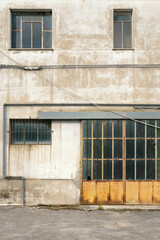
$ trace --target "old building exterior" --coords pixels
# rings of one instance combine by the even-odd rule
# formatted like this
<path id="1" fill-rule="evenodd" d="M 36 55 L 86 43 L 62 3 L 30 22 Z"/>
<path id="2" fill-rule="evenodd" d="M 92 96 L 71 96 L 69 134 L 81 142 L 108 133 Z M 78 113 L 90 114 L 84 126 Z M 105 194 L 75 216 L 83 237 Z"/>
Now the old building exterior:
<path id="1" fill-rule="evenodd" d="M 159 108 L 160 90 L 159 86 L 160 70 L 159 58 L 160 48 L 160 0 L 136 0 L 117 1 L 107 0 L 45 0 L 21 0 L 16 1 L 6 0 L 1 2 L 0 17 L 0 85 L 1 110 L 0 127 L 0 204 L 19 204 L 23 203 L 27 205 L 46 204 L 127 204 L 160 203 L 160 115 Z"/>

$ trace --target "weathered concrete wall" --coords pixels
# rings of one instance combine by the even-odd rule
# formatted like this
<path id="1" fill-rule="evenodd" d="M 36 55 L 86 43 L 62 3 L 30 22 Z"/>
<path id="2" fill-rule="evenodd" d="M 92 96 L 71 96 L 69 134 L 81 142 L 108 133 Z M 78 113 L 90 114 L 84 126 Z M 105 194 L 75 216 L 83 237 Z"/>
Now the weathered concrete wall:
<path id="1" fill-rule="evenodd" d="M 52 122 L 52 140 L 51 145 L 24 145 L 22 144 L 18 145 L 7 144 L 8 148 L 7 175 L 12 176 L 23 176 L 26 178 L 51 179 L 75 179 L 76 177 L 80 178 L 80 122 L 75 122 L 71 121 L 65 122 L 60 122 Z"/>
<path id="2" fill-rule="evenodd" d="M 63 65 L 81 65 L 122 64 L 154 64 L 159 63 L 159 54 L 160 46 L 159 42 L 160 34 L 159 24 L 160 20 L 159 0 L 154 1 L 104 1 L 84 1 L 80 0 L 74 1 L 45 1 L 45 8 L 52 10 L 52 23 L 53 27 L 52 36 L 52 46 L 53 50 L 28 51 L 14 50 L 10 49 L 11 40 L 10 37 L 10 9 L 44 9 L 44 1 L 17 1 L 16 4 L 12 1 L 6 0 L 2 4 L 0 18 L 1 22 L 0 29 L 0 35 L 1 49 L 12 58 L 22 64 L 29 66 L 54 65 L 60 64 Z M 61 87 L 68 89 L 89 101 L 103 103 L 156 103 L 159 98 L 159 79 L 160 73 L 159 69 L 133 69 L 129 68 L 125 69 L 121 68 L 93 69 L 86 69 L 50 70 L 45 70 L 38 72 L 48 80 L 41 79 L 36 73 L 13 69 L 1 70 L 1 79 L 0 88 L 4 91 L 1 94 L 2 103 L 7 102 L 80 102 L 76 99 L 53 86 L 54 83 Z M 133 9 L 132 28 L 133 32 L 133 50 L 113 50 L 113 9 Z M 2 64 L 17 64 L 13 61 L 0 53 L 1 61 Z"/>
<path id="3" fill-rule="evenodd" d="M 20 0 L 16 1 L 8 0 L 1 1 L 0 18 L 0 52 L 0 64 L 9 65 L 17 65 L 20 63 L 27 66 L 72 65 L 109 65 L 122 64 L 159 64 L 160 38 L 160 0 L 149 1 L 149 0 L 142 1 L 128 0 L 129 1 L 97 0 L 46 0 L 44 5 L 44 0 Z M 105 68 L 67 69 L 49 69 L 33 72 L 10 68 L 5 70 L 2 65 L 0 68 L 0 97 L 1 101 L 0 112 L 0 117 L 3 113 L 2 105 L 6 103 L 82 103 L 80 99 L 74 97 L 63 90 L 57 88 L 54 84 L 60 87 L 65 88 L 90 102 L 102 103 L 141 104 L 154 104 L 159 103 L 160 97 L 159 79 L 160 75 L 160 68 L 125 68 L 121 67 Z M 33 188 L 38 188 L 36 184 L 42 184 L 38 194 L 40 194 L 39 198 L 32 192 L 30 186 L 27 195 L 28 203 L 52 203 L 52 199 L 59 199 L 54 202 L 69 203 L 77 203 L 79 198 L 80 190 L 80 122 L 70 123 L 52 122 L 52 144 L 45 146 L 31 145 L 33 146 L 17 146 L 9 144 L 9 133 L 6 133 L 7 137 L 7 175 L 22 175 L 28 178 L 37 178 L 61 179 L 51 183 L 52 194 L 47 190 L 48 182 L 36 180 Z M 28 51 L 11 49 L 11 20 L 10 9 L 52 9 L 52 50 L 30 50 Z M 133 14 L 132 18 L 133 42 L 132 50 L 113 50 L 113 9 L 133 9 Z M 66 108 L 61 107 L 57 108 L 19 108 L 8 109 L 7 116 L 7 131 L 9 131 L 9 118 L 37 118 L 37 111 L 93 111 L 93 108 Z M 0 119 L 0 176 L 2 176 L 3 162 L 2 150 L 3 144 L 2 136 L 3 130 L 2 117 Z M 61 189 L 62 195 L 53 195 L 57 191 L 56 185 Z M 43 196 L 43 193 L 50 194 L 48 198 Z M 113 110 L 123 111 L 124 109 L 117 108 Z M 70 188 L 73 194 L 68 194 Z M 131 111 L 134 109 L 128 108 L 127 110 Z M 17 204 L 21 200 L 15 200 Z M 1 182 L 2 186 L 7 183 Z M 2 51 L 10 57 L 5 56 Z"/>
<path id="4" fill-rule="evenodd" d="M 7 139 L 6 144 L 7 155 L 6 162 L 6 175 L 14 177 L 19 176 L 23 176 L 25 179 L 25 205 L 46 204 L 79 204 L 80 200 L 80 121 L 52 121 L 52 130 L 51 145 L 12 145 L 9 141 L 9 119 L 12 118 L 29 118 L 27 117 L 37 118 L 39 109 L 46 110 L 44 109 L 35 107 L 31 108 L 22 108 L 12 107 L 7 109 L 7 131 L 6 135 Z M 12 179 L 8 180 L 0 180 L 0 204 L 22 204 L 22 180 L 14 180 Z"/>
<path id="5" fill-rule="evenodd" d="M 27 205 L 33 205 L 44 204 L 51 205 L 49 204 L 58 205 L 78 205 L 80 202 L 79 180 L 52 180 L 54 179 L 49 180 L 27 179 L 29 180 L 25 180 L 24 197 L 24 204 Z M 22 191 L 23 193 L 22 186 L 22 181 L 20 180 L 0 180 L 0 204 L 12 204 L 21 205 L 23 204 Z"/>

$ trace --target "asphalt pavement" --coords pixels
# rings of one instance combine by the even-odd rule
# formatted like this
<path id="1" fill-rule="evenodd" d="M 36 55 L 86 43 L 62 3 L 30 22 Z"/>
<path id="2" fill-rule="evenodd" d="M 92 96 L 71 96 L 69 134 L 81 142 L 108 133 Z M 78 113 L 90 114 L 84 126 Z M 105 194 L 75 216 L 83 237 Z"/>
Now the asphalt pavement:
<path id="1" fill-rule="evenodd" d="M 98 206 L 94 207 L 76 208 L 67 208 L 35 207 L 5 206 L 0 206 L 0 240 L 6 240 L 10 239 L 17 240 L 65 240 L 115 240 L 147 240 L 160 239 L 160 212 L 159 208 L 139 209 L 120 208 L 118 209 L 114 208 L 110 209 L 98 210 Z"/>

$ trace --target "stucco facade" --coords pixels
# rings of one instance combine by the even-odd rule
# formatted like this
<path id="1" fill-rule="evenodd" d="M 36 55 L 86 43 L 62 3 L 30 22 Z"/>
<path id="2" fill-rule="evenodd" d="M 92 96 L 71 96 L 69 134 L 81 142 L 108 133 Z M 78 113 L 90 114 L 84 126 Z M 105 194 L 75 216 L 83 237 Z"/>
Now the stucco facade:
<path id="1" fill-rule="evenodd" d="M 82 119 L 60 120 L 51 119 L 51 144 L 45 145 L 36 145 L 30 144 L 26 145 L 10 144 L 10 119 L 38 119 L 38 112 L 101 112 L 105 111 L 124 112 L 158 112 L 158 107 L 160 96 L 159 80 L 160 74 L 159 54 L 160 50 L 160 1 L 138 0 L 119 1 L 105 0 L 58 0 L 33 0 L 19 0 L 15 1 L 5 0 L 1 2 L 0 15 L 0 97 L 1 101 L 0 112 L 0 200 L 0 204 L 22 204 L 22 181 L 10 178 L 6 179 L 6 176 L 13 177 L 25 177 L 25 204 L 29 205 L 42 204 L 79 204 L 82 197 Z M 16 10 L 21 11 L 31 10 L 52 11 L 52 47 L 48 49 L 13 49 L 11 45 L 12 39 L 11 32 L 12 28 L 11 13 Z M 128 49 L 114 49 L 114 10 L 128 10 L 132 10 L 132 47 Z M 6 116 L 4 116 L 4 105 L 5 103 Z M 147 109 L 141 109 L 146 104 Z"/>

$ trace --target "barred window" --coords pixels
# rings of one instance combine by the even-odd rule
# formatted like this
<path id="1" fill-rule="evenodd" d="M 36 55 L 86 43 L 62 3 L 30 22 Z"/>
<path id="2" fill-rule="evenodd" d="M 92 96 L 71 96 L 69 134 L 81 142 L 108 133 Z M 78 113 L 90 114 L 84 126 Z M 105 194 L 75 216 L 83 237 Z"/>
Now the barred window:
<path id="1" fill-rule="evenodd" d="M 52 47 L 52 13 L 50 12 L 12 12 L 12 42 L 11 47 L 14 48 L 37 49 L 41 48 L 43 49 L 47 49 Z"/>
<path id="2" fill-rule="evenodd" d="M 11 119 L 10 122 L 10 143 L 13 144 L 50 144 L 51 142 L 51 121 L 49 120 L 29 119 Z"/>
<path id="3" fill-rule="evenodd" d="M 118 48 L 127 49 L 132 47 L 132 11 L 121 11 L 115 10 L 114 13 L 114 48 Z"/>

